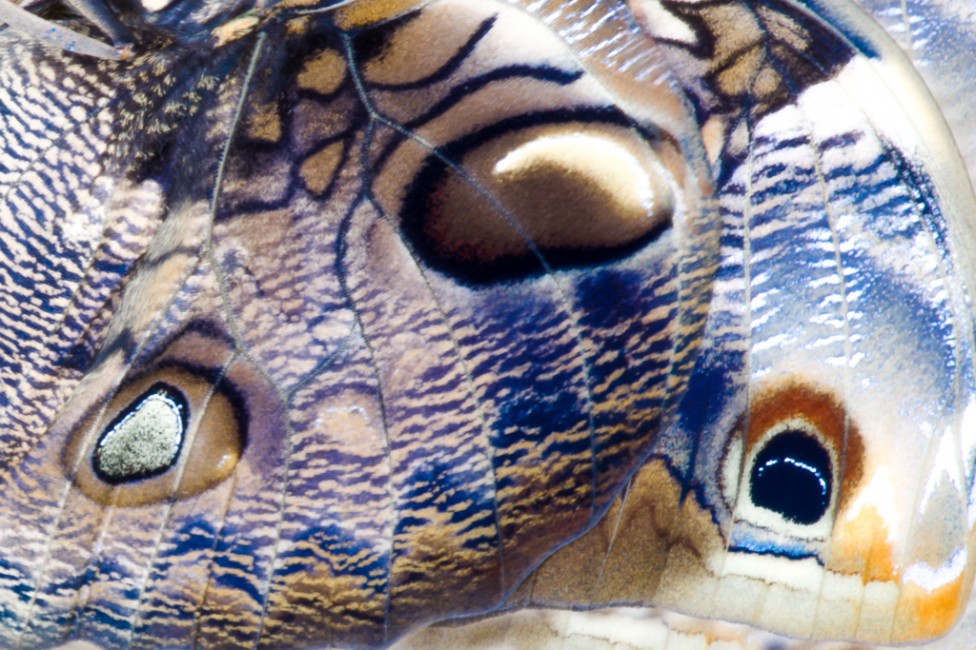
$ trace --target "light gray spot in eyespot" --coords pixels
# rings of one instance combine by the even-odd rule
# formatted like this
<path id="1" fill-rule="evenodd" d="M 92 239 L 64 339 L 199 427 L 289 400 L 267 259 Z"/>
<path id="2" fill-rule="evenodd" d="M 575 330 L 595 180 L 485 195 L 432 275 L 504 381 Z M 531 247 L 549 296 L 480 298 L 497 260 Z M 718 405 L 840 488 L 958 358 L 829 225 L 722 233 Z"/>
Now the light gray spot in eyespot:
<path id="1" fill-rule="evenodd" d="M 156 384 L 136 400 L 108 426 L 96 445 L 92 460 L 95 474 L 107 483 L 116 484 L 140 480 L 164 473 L 174 465 L 179 455 L 184 436 L 187 417 L 187 405 L 179 391 L 162 383 Z"/>

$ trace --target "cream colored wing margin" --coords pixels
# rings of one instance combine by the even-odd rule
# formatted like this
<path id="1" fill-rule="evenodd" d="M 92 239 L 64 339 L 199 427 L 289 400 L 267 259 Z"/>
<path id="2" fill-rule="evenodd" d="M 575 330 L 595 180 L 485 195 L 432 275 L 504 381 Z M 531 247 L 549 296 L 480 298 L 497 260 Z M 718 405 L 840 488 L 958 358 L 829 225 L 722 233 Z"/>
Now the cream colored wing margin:
<path id="1" fill-rule="evenodd" d="M 394 646 L 391 650 L 427 650 L 433 648 L 459 650 L 895 650 L 895 646 L 869 646 L 840 642 L 815 642 L 784 638 L 748 626 L 698 619 L 652 608 L 610 608 L 586 612 L 554 610 L 524 610 L 459 626 L 437 626 L 419 630 Z M 930 643 L 916 646 L 899 646 L 918 650 L 970 650 L 976 637 L 976 607 L 971 603 L 965 619 L 953 633 Z M 91 650 L 86 647 L 73 647 L 62 650 Z"/>

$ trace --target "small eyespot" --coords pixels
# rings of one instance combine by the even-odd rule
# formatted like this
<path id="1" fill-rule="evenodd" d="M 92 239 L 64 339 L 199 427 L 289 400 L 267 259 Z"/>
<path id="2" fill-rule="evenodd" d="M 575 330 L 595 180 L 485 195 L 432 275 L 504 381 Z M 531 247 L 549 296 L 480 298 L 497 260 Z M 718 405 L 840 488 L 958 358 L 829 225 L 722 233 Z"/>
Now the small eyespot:
<path id="1" fill-rule="evenodd" d="M 88 497 L 100 503 L 118 506 L 138 506 L 195 496 L 219 484 L 230 476 L 242 456 L 246 443 L 247 417 L 244 404 L 233 384 L 216 369 L 206 372 L 174 365 L 160 368 L 120 389 L 101 413 L 95 410 L 79 425 L 65 450 L 64 464 L 67 472 Z"/>
<path id="2" fill-rule="evenodd" d="M 749 487 L 751 500 L 756 506 L 776 512 L 786 519 L 800 525 L 812 525 L 822 518 L 830 506 L 832 485 L 832 469 L 830 456 L 817 439 L 807 433 L 797 430 L 786 430 L 772 438 L 753 459 Z"/>
<path id="3" fill-rule="evenodd" d="M 753 544 L 763 534 L 770 534 L 780 544 L 784 536 L 797 540 L 826 540 L 831 533 L 833 517 L 856 494 L 863 477 L 864 445 L 857 422 L 850 416 L 844 402 L 829 388 L 798 377 L 786 377 L 762 386 L 755 391 L 748 409 L 743 412 L 731 431 L 726 446 L 719 476 L 723 500 Z"/>
<path id="4" fill-rule="evenodd" d="M 97 476 L 107 483 L 114 485 L 145 479 L 165 472 L 171 468 L 178 459 L 183 442 L 188 420 L 188 405 L 179 391 L 162 383 L 157 383 L 137 399 L 132 407 L 123 412 L 104 431 L 96 444 L 92 457 L 93 470 Z"/>

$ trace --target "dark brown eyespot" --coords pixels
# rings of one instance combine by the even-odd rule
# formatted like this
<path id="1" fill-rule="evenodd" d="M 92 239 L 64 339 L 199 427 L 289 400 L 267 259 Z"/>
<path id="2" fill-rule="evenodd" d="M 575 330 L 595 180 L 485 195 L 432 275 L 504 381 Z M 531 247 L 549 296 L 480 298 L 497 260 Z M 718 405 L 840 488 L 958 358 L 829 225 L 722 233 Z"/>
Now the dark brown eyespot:
<path id="1" fill-rule="evenodd" d="M 430 156 L 407 195 L 400 219 L 404 232 L 427 261 L 445 273 L 476 283 L 542 273 L 546 270 L 583 265 L 626 255 L 650 241 L 670 226 L 674 205 L 673 180 L 649 142 L 634 129 L 610 123 L 571 121 L 475 134 L 445 148 L 445 157 Z"/>

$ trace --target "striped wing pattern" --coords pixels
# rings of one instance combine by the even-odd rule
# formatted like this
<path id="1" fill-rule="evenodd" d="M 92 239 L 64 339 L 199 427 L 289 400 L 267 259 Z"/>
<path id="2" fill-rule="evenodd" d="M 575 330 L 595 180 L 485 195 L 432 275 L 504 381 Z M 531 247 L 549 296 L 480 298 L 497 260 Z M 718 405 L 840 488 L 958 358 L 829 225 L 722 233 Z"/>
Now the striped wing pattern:
<path id="1" fill-rule="evenodd" d="M 976 201 L 941 115 L 903 55 L 871 20 L 844 2 L 684 0 L 282 1 L 276 4 L 190 0 L 117 9 L 138 42 L 133 59 L 113 62 L 60 51 L 12 29 L 0 30 L 0 460 L 0 646 L 43 649 L 76 638 L 108 648 L 380 647 L 425 624 L 516 608 L 651 605 L 750 624 L 792 636 L 886 643 L 927 639 L 948 630 L 965 604 L 972 575 L 973 400 L 970 218 Z M 780 498 L 795 483 L 801 498 Z M 82 20 L 58 25 L 86 32 Z"/>

